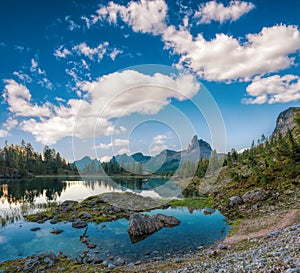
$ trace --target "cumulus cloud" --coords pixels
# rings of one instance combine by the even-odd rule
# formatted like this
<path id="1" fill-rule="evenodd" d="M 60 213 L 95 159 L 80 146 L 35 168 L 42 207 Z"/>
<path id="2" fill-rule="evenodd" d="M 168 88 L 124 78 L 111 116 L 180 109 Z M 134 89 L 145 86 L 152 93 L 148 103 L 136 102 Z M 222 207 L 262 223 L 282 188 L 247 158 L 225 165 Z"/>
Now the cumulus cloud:
<path id="1" fill-rule="evenodd" d="M 137 32 L 158 34 L 162 33 L 166 27 L 165 21 L 167 12 L 167 6 L 164 0 L 142 0 L 137 2 L 131 1 L 125 6 L 117 4 L 113 2 L 109 2 L 107 6 L 102 6 L 97 12 L 97 16 L 92 17 L 92 23 L 95 23 L 99 20 L 107 20 L 111 23 L 116 24 L 118 17 L 133 28 L 133 30 Z"/>
<path id="2" fill-rule="evenodd" d="M 200 24 L 207 24 L 213 22 L 211 21 L 216 21 L 222 23 L 226 21 L 235 21 L 239 19 L 243 15 L 254 9 L 255 5 L 250 2 L 238 1 L 235 0 L 230 2 L 228 6 L 226 6 L 222 3 L 218 3 L 215 1 L 211 1 L 200 5 L 199 9 L 194 15 L 193 17 L 201 19 L 197 22 Z"/>
<path id="3" fill-rule="evenodd" d="M 30 117 L 38 116 L 39 117 L 48 117 L 52 114 L 48 103 L 41 106 L 31 102 L 31 95 L 28 89 L 23 85 L 19 84 L 13 80 L 5 80 L 4 94 L 3 95 L 9 106 L 9 110 L 17 116 Z"/>
<path id="4" fill-rule="evenodd" d="M 216 34 L 214 38 L 209 40 L 205 39 L 201 33 L 192 33 L 187 29 L 188 21 L 186 18 L 182 26 L 166 25 L 167 7 L 165 1 L 161 0 L 155 1 L 149 1 L 129 2 L 127 6 L 120 5 L 113 2 L 101 7 L 97 12 L 99 17 L 93 17 L 94 23 L 100 20 L 106 20 L 111 23 L 116 23 L 119 17 L 136 32 L 143 32 L 161 36 L 167 50 L 171 50 L 173 54 L 177 54 L 180 58 L 176 66 L 180 69 L 185 68 L 195 73 L 200 77 L 209 81 L 222 81 L 229 82 L 235 80 L 249 81 L 254 77 L 258 75 L 260 76 L 288 68 L 294 64 L 294 59 L 293 55 L 300 51 L 300 34 L 297 26 L 291 25 L 277 25 L 270 27 L 264 27 L 259 33 L 247 34 L 246 37 L 235 37 L 222 33 Z M 228 6 L 212 1 L 201 6 L 195 16 L 204 22 L 215 20 L 222 22 L 229 20 L 233 21 L 254 8 L 253 4 L 249 2 L 239 1 L 231 1 Z"/>
<path id="5" fill-rule="evenodd" d="M 300 77 L 295 75 L 288 74 L 283 76 L 276 75 L 264 78 L 260 78 L 258 77 L 254 79 L 252 83 L 248 86 L 246 90 L 248 94 L 251 98 L 244 99 L 243 102 L 247 104 L 257 104 L 270 103 L 268 104 L 277 103 L 284 103 L 299 100 L 300 98 Z"/>
<path id="6" fill-rule="evenodd" d="M 150 153 L 153 155 L 155 155 L 166 149 L 167 149 L 166 140 L 172 138 L 170 134 L 168 133 L 166 134 L 160 134 L 153 137 L 152 141 L 152 145 L 150 147 Z"/>
<path id="7" fill-rule="evenodd" d="M 107 155 L 100 158 L 101 163 L 102 162 L 109 162 L 110 161 L 112 157 Z"/>
<path id="8" fill-rule="evenodd" d="M 155 155 L 158 154 L 164 150 L 168 149 L 167 148 L 167 146 L 165 145 L 152 145 L 150 148 L 150 153 L 151 155 Z"/>
<path id="9" fill-rule="evenodd" d="M 125 70 L 125 71 L 113 73 L 99 78 L 95 81 L 91 82 L 83 82 L 81 85 L 81 89 L 89 94 L 96 109 L 103 109 L 103 117 L 108 118 L 118 117 L 130 114 L 136 112 L 146 114 L 156 114 L 165 106 L 170 103 L 170 98 L 175 98 L 179 100 L 185 100 L 192 97 L 198 92 L 200 85 L 191 74 L 182 74 L 176 77 L 172 77 L 158 73 L 157 73 L 152 76 L 147 75 L 131 70 Z"/>
<path id="10" fill-rule="evenodd" d="M 65 46 L 61 46 L 57 49 L 56 49 L 53 55 L 58 58 L 66 58 L 67 56 L 73 54 L 67 49 L 63 47 Z"/>
<path id="11" fill-rule="evenodd" d="M 195 37 L 187 30 L 182 28 L 177 29 L 173 26 L 169 26 L 162 36 L 166 48 L 173 50 L 173 52 L 180 55 L 180 59 L 178 65 L 179 68 L 185 67 L 197 73 L 198 76 L 210 81 L 228 81 L 240 79 L 243 80 L 249 80 L 256 75 L 262 75 L 284 69 L 293 65 L 294 59 L 291 55 L 299 51 L 300 47 L 300 33 L 296 26 L 277 25 L 272 27 L 264 27 L 259 34 L 250 34 L 246 35 L 246 40 L 243 44 L 239 39 L 223 34 L 218 34 L 211 40 L 206 40 L 201 33 Z"/>
<path id="12" fill-rule="evenodd" d="M 78 83 L 81 92 L 85 94 L 82 99 L 71 99 L 66 102 L 60 100 L 59 106 L 48 103 L 39 106 L 31 102 L 31 95 L 28 89 L 23 85 L 17 83 L 13 80 L 7 80 L 5 87 L 5 97 L 9 105 L 9 109 L 14 115 L 33 118 L 23 120 L 20 125 L 21 129 L 31 133 L 35 136 L 36 140 L 44 144 L 50 145 L 67 136 L 74 136 L 80 138 L 87 138 L 114 135 L 126 131 L 124 125 L 116 129 L 111 119 L 117 118 L 134 113 L 154 114 L 158 112 L 165 106 L 170 103 L 172 98 L 180 100 L 185 100 L 192 97 L 199 91 L 200 85 L 192 75 L 185 74 L 181 74 L 177 76 L 169 76 L 157 73 L 152 76 L 147 75 L 131 70 L 125 70 L 123 71 L 114 73 L 100 77 L 94 81 L 86 81 Z M 112 145 L 117 146 L 127 145 L 127 141 L 120 139 L 115 139 Z"/>
<path id="13" fill-rule="evenodd" d="M 111 142 L 112 143 L 107 144 L 101 143 L 94 148 L 104 149 L 108 149 L 114 147 L 128 146 L 129 144 L 129 140 L 125 139 L 116 139 Z"/>
<path id="14" fill-rule="evenodd" d="M 3 122 L 2 129 L 0 129 L 0 137 L 5 137 L 9 135 L 9 131 L 14 128 L 18 125 L 18 121 L 17 120 L 12 118 L 13 117 L 9 117 L 6 121 L 4 124 Z"/>
<path id="15" fill-rule="evenodd" d="M 123 148 L 121 149 L 116 153 L 119 155 L 126 154 L 130 154 L 130 150 L 127 148 Z"/>

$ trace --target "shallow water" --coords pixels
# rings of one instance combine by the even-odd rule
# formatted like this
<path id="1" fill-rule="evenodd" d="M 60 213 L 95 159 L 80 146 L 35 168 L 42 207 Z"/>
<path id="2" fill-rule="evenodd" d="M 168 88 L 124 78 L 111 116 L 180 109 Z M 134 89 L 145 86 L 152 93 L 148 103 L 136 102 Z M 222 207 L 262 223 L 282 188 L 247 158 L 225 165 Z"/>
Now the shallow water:
<path id="1" fill-rule="evenodd" d="M 127 232 L 128 224 L 128 220 L 122 219 L 112 222 L 103 223 L 99 225 L 93 223 L 89 224 L 87 233 L 90 242 L 97 245 L 96 249 L 89 250 L 92 256 L 108 259 L 108 257 L 120 257 L 124 258 L 126 262 L 133 262 L 139 260 L 146 260 L 155 257 L 165 258 L 171 256 L 177 256 L 186 253 L 196 251 L 199 246 L 208 246 L 221 239 L 227 234 L 229 227 L 226 223 L 223 215 L 217 211 L 211 215 L 204 215 L 203 210 L 195 210 L 191 213 L 187 208 L 169 208 L 165 210 L 152 210 L 149 214 L 161 213 L 177 217 L 182 222 L 179 226 L 172 228 L 164 228 L 142 241 L 132 244 Z M 44 224 L 30 223 L 22 221 L 3 227 L 0 232 L 0 261 L 21 257 L 43 252 L 47 250 L 52 250 L 57 254 L 60 250 L 69 257 L 78 257 L 83 251 L 87 249 L 86 245 L 80 242 L 79 236 L 83 234 L 84 229 L 75 229 L 71 227 L 71 223 L 59 223 L 52 226 L 48 221 Z M 57 235 L 49 233 L 52 228 L 63 229 L 63 233 Z M 42 228 L 35 232 L 30 231 L 31 228 L 37 226 Z M 94 251 L 100 251 L 96 255 Z M 106 227 L 101 227 L 104 223 Z"/>
<path id="2" fill-rule="evenodd" d="M 71 223 L 60 223 L 52 225 L 48 222 L 41 224 L 25 222 L 21 215 L 32 213 L 44 208 L 53 202 L 61 203 L 65 200 L 73 200 L 80 201 L 90 196 L 113 191 L 132 191 L 147 196 L 160 197 L 163 191 L 159 192 L 159 186 L 164 185 L 167 181 L 159 178 L 137 179 L 125 178 L 116 179 L 113 185 L 104 179 L 92 179 L 68 181 L 56 178 L 10 181 L 0 181 L 0 216 L 3 227 L 0 227 L 0 261 L 22 257 L 51 250 L 57 253 L 61 251 L 70 258 L 78 257 L 83 251 L 87 249 L 86 245 L 80 242 L 79 238 L 85 230 L 72 228 Z M 217 211 L 211 215 L 205 215 L 201 209 L 192 211 L 187 208 L 169 208 L 165 210 L 152 210 L 149 214 L 161 213 L 174 216 L 182 222 L 179 226 L 172 228 L 164 228 L 142 241 L 132 244 L 127 232 L 128 220 L 124 219 L 97 225 L 90 222 L 87 233 L 90 243 L 98 244 L 96 248 L 88 251 L 93 256 L 98 256 L 104 259 L 111 257 L 122 257 L 128 262 L 153 258 L 175 256 L 194 251 L 200 246 L 208 246 L 221 239 L 225 236 L 229 228 L 225 221 L 225 217 Z M 63 233 L 57 235 L 49 233 L 52 228 L 63 229 Z M 37 226 L 42 228 L 34 233 L 30 229 Z M 105 228 L 100 227 L 105 224 Z M 95 251 L 100 251 L 96 255 Z"/>

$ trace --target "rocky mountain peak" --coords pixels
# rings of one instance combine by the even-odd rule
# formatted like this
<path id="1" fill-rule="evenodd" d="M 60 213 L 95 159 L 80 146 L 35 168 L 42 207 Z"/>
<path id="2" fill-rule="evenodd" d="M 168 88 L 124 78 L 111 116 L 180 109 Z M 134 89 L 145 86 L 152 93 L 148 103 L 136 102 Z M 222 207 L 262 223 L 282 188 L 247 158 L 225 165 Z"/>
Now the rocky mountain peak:
<path id="1" fill-rule="evenodd" d="M 280 131 L 283 136 L 285 136 L 289 130 L 292 130 L 295 126 L 296 125 L 294 120 L 296 112 L 300 112 L 300 107 L 291 107 L 286 110 L 280 113 L 278 117 L 276 122 L 276 126 L 274 130 L 272 135 L 275 137 L 277 137 Z"/>

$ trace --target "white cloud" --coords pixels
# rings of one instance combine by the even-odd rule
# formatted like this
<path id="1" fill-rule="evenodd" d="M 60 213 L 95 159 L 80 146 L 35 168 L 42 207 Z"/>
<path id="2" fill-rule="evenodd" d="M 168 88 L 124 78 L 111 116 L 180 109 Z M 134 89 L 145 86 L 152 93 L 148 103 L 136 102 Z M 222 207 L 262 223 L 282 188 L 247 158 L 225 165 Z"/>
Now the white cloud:
<path id="1" fill-rule="evenodd" d="M 109 162 L 110 161 L 112 157 L 107 155 L 100 158 L 101 163 L 102 162 Z"/>
<path id="2" fill-rule="evenodd" d="M 72 50 L 76 51 L 78 54 L 83 55 L 87 57 L 93 61 L 96 55 L 98 61 L 102 60 L 105 53 L 106 53 L 109 43 L 107 42 L 103 42 L 105 43 L 100 44 L 95 48 L 91 48 L 85 43 L 80 43 L 80 44 L 73 47 Z"/>
<path id="3" fill-rule="evenodd" d="M 150 153 L 153 155 L 155 155 L 166 149 L 167 149 L 166 140 L 172 138 L 170 133 L 166 133 L 168 134 L 160 134 L 153 137 L 152 141 L 152 145 L 150 147 Z"/>
<path id="4" fill-rule="evenodd" d="M 108 56 L 113 60 L 115 60 L 116 56 L 122 53 L 123 51 L 116 48 L 111 48 L 109 47 L 109 43 L 106 41 L 93 48 L 90 47 L 84 42 L 74 46 L 72 49 L 75 52 L 79 55 L 83 55 L 91 60 L 95 60 L 95 59 L 99 62 L 105 57 L 103 56 Z M 86 63 L 84 64 L 82 65 L 86 65 Z"/>
<path id="5" fill-rule="evenodd" d="M 300 77 L 295 75 L 289 75 L 291 74 L 282 76 L 276 75 L 264 78 L 260 78 L 258 77 L 254 79 L 252 83 L 248 86 L 246 90 L 249 96 L 254 97 L 252 98 L 244 99 L 243 102 L 247 104 L 257 104 L 270 103 L 268 104 L 277 103 L 284 103 L 299 100 L 300 98 Z"/>
<path id="6" fill-rule="evenodd" d="M 4 128 L 9 131 L 14 128 L 18 125 L 18 121 L 17 120 L 12 118 L 13 117 L 9 117 L 3 125 L 3 129 Z"/>
<path id="7" fill-rule="evenodd" d="M 173 26 L 169 26 L 162 36 L 165 43 L 165 47 L 180 55 L 180 59 L 178 64 L 178 68 L 185 67 L 195 72 L 201 77 L 210 81 L 227 81 L 239 79 L 244 80 L 249 80 L 256 75 L 262 75 L 284 69 L 293 65 L 294 59 L 290 55 L 299 51 L 300 47 L 300 34 L 298 28 L 295 26 L 277 25 L 272 27 L 264 27 L 259 34 L 250 34 L 246 35 L 247 41 L 243 43 L 238 39 L 224 34 L 216 34 L 215 38 L 211 40 L 205 40 L 202 34 L 198 34 L 195 38 L 188 30 L 181 28 L 177 29 Z"/>
<path id="8" fill-rule="evenodd" d="M 32 82 L 32 78 L 28 75 L 27 74 L 22 72 L 23 71 L 14 71 L 13 74 L 15 76 L 20 80 L 25 83 L 30 83 Z"/>
<path id="9" fill-rule="evenodd" d="M 95 148 L 104 149 L 108 149 L 114 147 L 128 146 L 129 144 L 129 140 L 125 139 L 116 139 L 111 142 L 112 143 L 107 144 L 101 143 L 99 145 L 95 146 Z"/>
<path id="10" fill-rule="evenodd" d="M 17 120 L 12 118 L 13 117 L 9 117 L 6 121 L 4 124 L 3 122 L 2 129 L 0 129 L 0 137 L 5 137 L 9 135 L 9 131 L 14 128 L 18 125 L 18 121 Z"/>
<path id="11" fill-rule="evenodd" d="M 73 21 L 70 16 L 66 16 L 65 19 L 65 21 L 68 25 L 68 30 L 72 31 L 80 28 L 80 25 L 76 24 L 78 23 L 75 23 L 74 19 Z"/>
<path id="12" fill-rule="evenodd" d="M 92 23 L 95 23 L 99 20 L 103 20 L 105 19 L 112 23 L 116 24 L 118 16 L 127 24 L 131 26 L 135 32 L 151 33 L 155 34 L 159 34 L 163 32 L 166 27 L 165 21 L 167 12 L 167 6 L 164 0 L 142 0 L 137 2 L 131 1 L 125 6 L 117 4 L 113 2 L 109 2 L 107 6 L 101 7 L 97 12 L 98 15 L 92 19 Z"/>
<path id="13" fill-rule="evenodd" d="M 94 23 L 100 20 L 106 20 L 111 23 L 117 23 L 118 16 L 136 32 L 140 32 L 151 33 L 155 35 L 161 35 L 162 40 L 165 44 L 165 49 L 172 50 L 173 53 L 179 55 L 179 60 L 177 66 L 179 69 L 186 68 L 197 74 L 200 77 L 209 81 L 224 81 L 229 82 L 235 80 L 249 81 L 255 76 L 260 76 L 288 68 L 294 64 L 294 59 L 293 55 L 300 51 L 300 34 L 297 26 L 289 25 L 277 25 L 270 27 L 264 27 L 258 34 L 247 34 L 245 38 L 241 37 L 236 38 L 222 33 L 216 34 L 214 39 L 206 40 L 201 33 L 192 34 L 187 28 L 188 20 L 184 21 L 183 26 L 166 25 L 167 6 L 164 0 L 129 2 L 127 6 L 119 5 L 111 2 L 106 6 L 101 7 L 97 12 L 99 17 L 93 17 Z M 238 17 L 254 8 L 253 4 L 240 1 L 231 1 L 228 7 L 212 1 L 202 7 L 202 21 L 206 13 L 206 20 L 215 18 L 220 21 L 231 20 L 236 20 Z M 195 16 L 200 16 L 199 12 Z M 220 10 L 220 13 L 214 10 Z"/>
<path id="14" fill-rule="evenodd" d="M 156 155 L 163 151 L 164 150 L 168 149 L 167 148 L 167 146 L 165 145 L 153 145 L 155 146 L 151 146 L 150 149 L 150 154 L 152 155 Z"/>
<path id="15" fill-rule="evenodd" d="M 66 58 L 67 56 L 73 54 L 70 51 L 62 46 L 61 46 L 57 49 L 56 49 L 53 55 L 57 57 L 58 58 Z"/>
<path id="16" fill-rule="evenodd" d="M 121 50 L 117 50 L 119 49 L 114 48 L 110 54 L 109 53 L 110 58 L 114 61 L 116 59 L 117 55 L 121 54 L 122 53 L 124 52 Z"/>
<path id="17" fill-rule="evenodd" d="M 13 80 L 5 80 L 4 94 L 3 95 L 9 106 L 9 110 L 17 116 L 32 117 L 36 116 L 39 117 L 50 117 L 51 113 L 49 106 L 49 104 L 45 104 L 41 106 L 31 103 L 31 95 L 28 89 L 23 85 L 19 84 Z"/>
<path id="18" fill-rule="evenodd" d="M 9 132 L 6 130 L 0 129 L 0 138 L 2 138 L 8 136 Z"/>
<path id="19" fill-rule="evenodd" d="M 176 98 L 179 100 L 185 100 L 192 97 L 198 92 L 200 85 L 192 75 L 182 74 L 175 78 L 158 73 L 157 73 L 152 76 L 147 75 L 131 70 L 126 70 L 110 74 L 99 78 L 95 81 L 82 83 L 81 89 L 86 92 L 91 96 L 93 108 L 97 109 L 103 109 L 103 117 L 108 118 L 119 117 L 130 114 L 135 112 L 147 114 L 153 114 L 157 113 L 165 106 L 170 103 L 170 98 Z"/>
<path id="20" fill-rule="evenodd" d="M 31 58 L 31 65 L 30 70 L 33 74 L 33 75 L 37 77 L 37 83 L 41 86 L 51 90 L 52 88 L 53 90 L 53 85 L 50 81 L 46 76 L 46 71 L 41 69 L 38 63 L 38 60 L 33 58 L 32 60 Z"/>
<path id="21" fill-rule="evenodd" d="M 46 72 L 40 68 L 37 60 L 33 58 L 31 61 L 31 66 L 30 70 L 31 72 L 35 72 L 39 74 L 40 75 L 46 75 Z"/>
<path id="22" fill-rule="evenodd" d="M 237 20 L 243 15 L 254 9 L 255 6 L 250 2 L 239 1 L 233 0 L 234 1 L 230 1 L 229 5 L 225 7 L 223 3 L 218 3 L 215 1 L 211 1 L 204 4 L 204 3 L 200 5 L 199 10 L 195 13 L 194 17 L 196 18 L 200 18 L 199 23 L 207 24 L 213 21 L 217 21 L 221 23 L 225 22 L 226 21 L 235 21 Z"/>
<path id="23" fill-rule="evenodd" d="M 87 81 L 78 83 L 80 90 L 85 94 L 84 99 L 70 99 L 66 103 L 56 106 L 49 103 L 45 103 L 41 106 L 31 103 L 31 95 L 29 91 L 26 87 L 11 80 L 6 80 L 5 93 L 5 97 L 8 103 L 10 111 L 16 116 L 31 117 L 37 117 L 21 121 L 20 129 L 32 133 L 39 142 L 50 145 L 67 136 L 74 136 L 80 138 L 87 138 L 114 135 L 126 131 L 126 127 L 115 128 L 110 119 L 120 117 L 134 113 L 154 114 L 161 110 L 165 105 L 169 104 L 171 98 L 175 98 L 179 100 L 185 100 L 192 97 L 199 91 L 200 85 L 192 75 L 181 74 L 177 76 L 169 76 L 157 73 L 152 76 L 147 75 L 131 70 L 126 70 L 103 76 L 91 82 Z M 128 145 L 127 140 L 115 139 L 113 143 L 115 146 Z"/>
<path id="24" fill-rule="evenodd" d="M 121 149 L 116 153 L 119 155 L 126 154 L 130 154 L 130 150 L 127 148 L 123 148 Z"/>
<path id="25" fill-rule="evenodd" d="M 153 138 L 153 142 L 156 144 L 164 144 L 166 139 L 169 139 L 170 137 L 166 135 L 158 135 Z"/>

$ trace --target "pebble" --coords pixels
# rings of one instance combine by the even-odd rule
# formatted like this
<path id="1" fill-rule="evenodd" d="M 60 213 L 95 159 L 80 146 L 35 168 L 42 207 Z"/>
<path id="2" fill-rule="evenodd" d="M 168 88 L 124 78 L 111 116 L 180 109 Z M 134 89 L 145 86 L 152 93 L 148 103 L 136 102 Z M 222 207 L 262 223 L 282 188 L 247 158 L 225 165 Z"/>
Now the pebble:
<path id="1" fill-rule="evenodd" d="M 299 257 L 300 243 L 299 239 L 300 227 L 300 223 L 281 230 L 276 230 L 271 232 L 265 236 L 248 240 L 251 244 L 249 247 L 246 240 L 244 250 L 236 250 L 233 248 L 227 248 L 226 245 L 220 244 L 215 247 L 202 250 L 202 258 L 205 254 L 205 260 L 193 261 L 190 263 L 176 269 L 168 271 L 168 273 L 193 273 L 237 272 L 252 272 L 263 273 L 267 272 L 300 273 L 300 261 Z M 215 254 L 215 249 L 223 249 L 223 255 Z M 181 258 L 176 257 L 174 261 L 179 264 Z M 181 261 L 185 261 L 183 257 Z"/>

